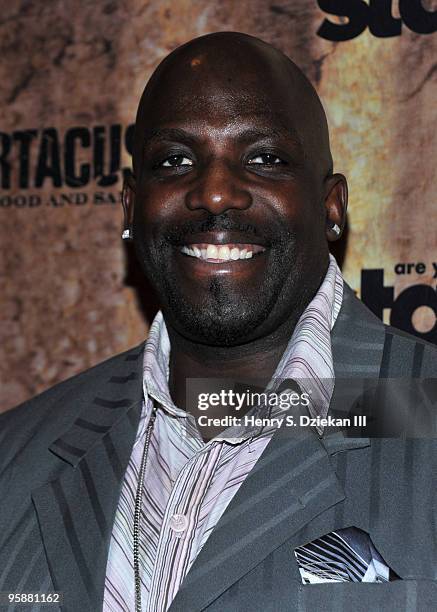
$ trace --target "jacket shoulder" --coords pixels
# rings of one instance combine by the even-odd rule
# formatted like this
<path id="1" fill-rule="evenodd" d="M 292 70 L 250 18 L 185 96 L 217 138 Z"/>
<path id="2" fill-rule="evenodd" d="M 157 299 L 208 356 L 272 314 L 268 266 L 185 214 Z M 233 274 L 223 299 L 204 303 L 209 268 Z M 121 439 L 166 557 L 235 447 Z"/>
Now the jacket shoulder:
<path id="1" fill-rule="evenodd" d="M 437 378 L 437 347 L 436 345 L 421 338 L 389 325 L 385 325 L 386 341 L 387 352 L 390 352 L 391 370 L 403 369 L 408 363 L 408 371 L 404 373 L 415 378 Z"/>
<path id="2" fill-rule="evenodd" d="M 16 439 L 18 435 L 28 437 L 37 431 L 40 432 L 42 428 L 48 428 L 56 430 L 58 426 L 68 422 L 74 414 L 70 415 L 72 404 L 71 397 L 78 397 L 83 393 L 87 392 L 91 386 L 98 386 L 100 381 L 105 380 L 112 371 L 117 371 L 122 363 L 131 356 L 136 356 L 144 347 L 144 341 L 141 344 L 95 365 L 90 368 L 59 383 L 15 407 L 0 414 L 0 448 L 6 443 L 9 435 Z"/>
<path id="3" fill-rule="evenodd" d="M 344 283 L 343 301 L 341 310 L 333 329 L 333 349 L 341 352 L 341 357 L 344 361 L 346 355 L 355 368 L 355 362 L 359 349 L 371 362 L 372 358 L 365 352 L 380 350 L 381 366 L 381 376 L 385 378 L 437 378 L 437 346 L 418 337 L 391 326 L 384 325 L 380 319 L 359 299 L 348 285 Z"/>

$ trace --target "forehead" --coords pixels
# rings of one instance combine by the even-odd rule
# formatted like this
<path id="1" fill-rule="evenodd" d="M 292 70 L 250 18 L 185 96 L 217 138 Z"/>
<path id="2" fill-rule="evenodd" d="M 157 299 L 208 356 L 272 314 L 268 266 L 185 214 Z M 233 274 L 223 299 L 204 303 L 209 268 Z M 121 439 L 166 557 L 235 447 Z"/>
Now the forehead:
<path id="1" fill-rule="evenodd" d="M 140 121 L 137 122 L 138 134 L 142 139 L 147 139 L 169 127 L 178 128 L 195 133 L 204 134 L 206 130 L 211 138 L 222 136 L 237 137 L 243 136 L 249 132 L 264 132 L 268 135 L 293 137 L 299 139 L 299 122 L 297 113 L 293 112 L 293 104 L 284 88 L 278 92 L 259 83 L 241 83 L 241 87 L 236 87 L 232 84 L 216 82 L 210 83 L 176 83 L 174 87 L 168 87 L 168 81 L 161 89 L 155 88 L 154 94 L 144 97 L 141 106 Z"/>

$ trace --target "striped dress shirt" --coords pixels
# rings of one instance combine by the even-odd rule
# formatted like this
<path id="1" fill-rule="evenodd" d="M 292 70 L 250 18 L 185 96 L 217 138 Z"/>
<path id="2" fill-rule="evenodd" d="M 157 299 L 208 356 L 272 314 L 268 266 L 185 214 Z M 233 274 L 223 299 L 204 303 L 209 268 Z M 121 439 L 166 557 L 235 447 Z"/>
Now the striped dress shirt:
<path id="1" fill-rule="evenodd" d="M 160 311 L 154 320 L 145 346 L 143 368 L 144 402 L 138 430 L 124 480 L 113 527 L 107 565 L 103 608 L 105 612 L 134 611 L 135 595 L 133 561 L 133 530 L 135 497 L 146 429 L 154 403 L 158 408 L 149 447 L 147 465 L 145 474 L 140 539 L 140 560 L 142 587 L 142 604 L 144 612 L 165 612 L 173 600 L 183 580 L 226 508 L 261 455 L 275 431 L 275 427 L 231 427 L 207 442 L 203 441 L 193 417 L 173 404 L 168 387 L 170 343 L 163 317 Z M 326 417 L 333 390 L 334 378 L 330 334 L 342 303 L 343 279 L 335 260 L 331 255 L 327 273 L 318 291 L 301 316 L 267 389 L 273 389 L 276 381 L 287 379 L 298 380 L 302 390 L 311 394 L 310 413 L 314 416 Z M 252 414 L 265 416 L 265 406 L 254 407 Z"/>

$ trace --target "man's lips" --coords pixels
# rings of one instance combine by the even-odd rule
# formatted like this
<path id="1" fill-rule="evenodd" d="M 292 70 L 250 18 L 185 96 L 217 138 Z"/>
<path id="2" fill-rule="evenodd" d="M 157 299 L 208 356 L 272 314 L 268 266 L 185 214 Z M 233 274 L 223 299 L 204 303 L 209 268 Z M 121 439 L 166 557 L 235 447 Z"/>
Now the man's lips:
<path id="1" fill-rule="evenodd" d="M 189 257 L 193 257 L 211 264 L 221 264 L 227 262 L 239 262 L 243 260 L 248 260 L 257 255 L 261 254 L 266 250 L 263 246 L 251 243 L 239 243 L 233 242 L 217 244 L 205 242 L 199 242 L 183 245 L 178 249 Z"/>

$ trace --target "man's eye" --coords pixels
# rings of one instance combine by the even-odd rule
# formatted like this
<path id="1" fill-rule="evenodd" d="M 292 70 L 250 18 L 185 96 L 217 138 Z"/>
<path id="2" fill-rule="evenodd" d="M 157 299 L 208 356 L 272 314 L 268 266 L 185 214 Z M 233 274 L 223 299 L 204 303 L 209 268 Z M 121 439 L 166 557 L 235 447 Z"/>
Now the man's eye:
<path id="1" fill-rule="evenodd" d="M 182 155 L 172 155 L 163 161 L 160 165 L 163 167 L 172 167 L 189 166 L 193 166 L 193 161 L 189 158 Z"/>
<path id="2" fill-rule="evenodd" d="M 266 153 L 264 154 L 260 154 L 256 156 L 251 158 L 248 162 L 248 164 L 255 165 L 273 165 L 280 164 L 284 163 L 282 159 L 275 155 Z"/>

